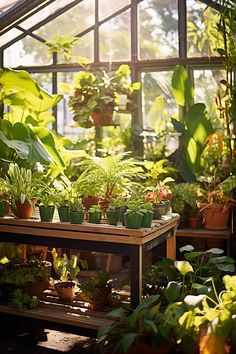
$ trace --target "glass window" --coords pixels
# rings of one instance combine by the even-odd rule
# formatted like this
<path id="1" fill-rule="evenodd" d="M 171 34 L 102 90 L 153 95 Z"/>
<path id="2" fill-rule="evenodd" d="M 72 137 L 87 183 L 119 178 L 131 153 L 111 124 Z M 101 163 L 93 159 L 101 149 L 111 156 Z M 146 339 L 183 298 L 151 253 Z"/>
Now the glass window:
<path id="1" fill-rule="evenodd" d="M 100 61 L 106 61 L 110 62 L 115 61 L 130 60 L 131 55 L 130 54 L 131 50 L 130 45 L 131 42 L 130 37 L 130 10 L 123 13 L 100 26 Z"/>
<path id="2" fill-rule="evenodd" d="M 4 34 L 0 37 L 0 44 L 2 47 L 5 43 L 6 44 L 12 40 L 19 35 L 23 33 L 22 32 L 14 28 L 10 30 Z"/>
<path id="3" fill-rule="evenodd" d="M 99 21 L 100 21 L 116 12 L 117 11 L 130 4 L 130 0 L 109 1 L 106 0 L 99 0 Z"/>
<path id="4" fill-rule="evenodd" d="M 138 7 L 139 13 L 139 27 L 138 31 L 139 35 L 139 55 L 140 59 L 157 59 L 171 57 L 178 57 L 178 25 L 177 0 L 162 1 L 146 0 L 140 3 Z"/>
<path id="5" fill-rule="evenodd" d="M 194 84 L 195 88 L 194 89 L 195 95 L 194 95 L 196 103 L 201 102 L 205 104 L 208 112 L 213 122 L 216 122 L 216 116 L 217 116 L 215 100 L 217 93 L 221 93 L 222 97 L 223 87 L 221 87 L 220 81 L 225 78 L 225 74 L 224 70 L 216 69 L 200 69 L 198 70 L 194 70 Z"/>
<path id="6" fill-rule="evenodd" d="M 26 36 L 21 40 L 15 43 L 4 51 L 4 66 L 9 67 L 16 67 L 22 65 L 22 66 L 39 65 L 43 65 L 52 64 L 47 52 L 47 46 L 35 39 L 30 36 Z"/>
<path id="7" fill-rule="evenodd" d="M 57 36 L 65 34 L 71 35 L 75 35 L 90 27 L 94 24 L 95 19 L 94 10 L 94 0 L 87 0 L 83 1 L 77 5 L 48 23 L 38 29 L 35 33 L 36 34 L 47 40 L 53 39 Z"/>
<path id="8" fill-rule="evenodd" d="M 19 1 L 17 0 L 1 0 L 0 7 L 0 15 L 11 8 L 12 7 Z"/>
<path id="9" fill-rule="evenodd" d="M 220 46 L 219 43 L 222 39 L 219 34 L 216 27 L 217 17 L 217 12 L 209 6 L 206 10 L 206 5 L 200 1 L 192 0 L 187 0 L 187 21 L 188 25 L 187 36 L 188 56 L 190 57 L 217 56 L 216 48 Z"/>
<path id="10" fill-rule="evenodd" d="M 42 21 L 60 9 L 71 3 L 71 0 L 57 0 L 55 3 L 55 1 L 51 4 L 48 5 L 41 10 L 36 13 L 20 23 L 20 26 L 25 29 L 27 30 L 29 29 L 36 24 Z"/>

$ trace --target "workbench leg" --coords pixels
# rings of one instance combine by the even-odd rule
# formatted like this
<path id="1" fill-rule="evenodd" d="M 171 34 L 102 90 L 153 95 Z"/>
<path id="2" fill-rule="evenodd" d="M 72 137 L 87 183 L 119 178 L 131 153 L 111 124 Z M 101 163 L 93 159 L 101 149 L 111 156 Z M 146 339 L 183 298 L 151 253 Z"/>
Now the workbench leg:
<path id="1" fill-rule="evenodd" d="M 140 245 L 132 245 L 131 248 L 131 253 L 130 260 L 131 260 L 130 289 L 131 295 L 130 293 L 131 299 L 131 308 L 135 308 L 141 301 L 142 297 L 142 246 Z"/>
<path id="2" fill-rule="evenodd" d="M 166 241 L 166 256 L 167 258 L 176 259 L 176 236 L 177 226 L 175 226 L 172 230 L 171 235 Z"/>

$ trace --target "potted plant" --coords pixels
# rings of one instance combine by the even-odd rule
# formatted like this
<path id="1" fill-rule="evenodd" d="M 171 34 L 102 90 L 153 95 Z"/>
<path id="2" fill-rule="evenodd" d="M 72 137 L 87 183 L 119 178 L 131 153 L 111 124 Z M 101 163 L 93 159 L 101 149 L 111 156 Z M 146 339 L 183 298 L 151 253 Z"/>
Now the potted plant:
<path id="1" fill-rule="evenodd" d="M 104 214 L 111 199 L 117 196 L 121 197 L 127 195 L 132 189 L 134 184 L 134 178 L 141 177 L 143 170 L 141 166 L 140 162 L 132 158 L 124 158 L 127 157 L 123 154 L 119 154 L 115 156 L 108 156 L 104 158 L 100 158 L 98 157 L 87 159 L 81 162 L 80 165 L 86 172 L 86 178 L 89 182 L 94 181 L 93 185 L 99 187 L 97 192 L 100 198 L 99 203 L 102 208 Z"/>
<path id="2" fill-rule="evenodd" d="M 118 110 L 120 102 L 126 94 L 127 98 L 127 102 L 130 107 L 133 102 L 133 96 L 140 88 L 140 83 L 132 83 L 130 79 L 130 70 L 128 65 L 121 65 L 115 72 L 95 71 L 87 70 L 77 73 L 74 77 L 72 90 L 68 85 L 67 88 L 67 92 L 69 89 L 70 94 L 69 101 L 69 106 L 73 113 L 73 118 L 78 125 L 85 128 L 89 128 L 94 125 L 109 125 L 113 124 L 112 119 L 114 110 Z"/>
<path id="3" fill-rule="evenodd" d="M 31 218 L 33 213 L 33 208 L 35 204 L 35 197 L 37 192 L 42 186 L 42 176 L 38 173 L 34 173 L 29 169 L 22 167 L 15 163 L 10 163 L 7 175 L 5 177 L 0 179 L 0 181 L 9 194 L 11 199 L 12 212 L 19 218 L 26 219 Z"/>
<path id="4" fill-rule="evenodd" d="M 79 287 L 81 292 L 81 296 L 83 300 L 88 302 L 91 309 L 95 311 L 99 311 L 103 309 L 105 305 L 105 303 L 104 292 L 96 285 L 96 281 L 92 278 L 92 279 L 82 282 L 80 282 Z"/>
<path id="5" fill-rule="evenodd" d="M 124 214 L 125 227 L 128 228 L 134 229 L 138 229 L 141 228 L 142 224 L 143 217 L 144 213 L 143 208 L 143 201 L 137 200 L 130 200 L 127 204 L 128 209 L 126 211 Z"/>
<path id="6" fill-rule="evenodd" d="M 165 317 L 164 313 L 160 311 L 160 302 L 158 305 L 159 295 L 153 295 L 144 299 L 134 310 L 122 308 L 122 307 L 114 310 L 108 313 L 109 318 L 113 319 L 113 325 L 103 326 L 98 332 L 97 339 L 102 353 L 121 353 L 136 354 L 140 353 L 145 354 L 166 353 L 170 353 L 173 345 L 172 326 L 170 323 L 165 323 Z"/>
<path id="7" fill-rule="evenodd" d="M 106 210 L 107 223 L 110 225 L 117 225 L 117 224 L 120 220 L 120 208 L 124 201 L 117 198 L 112 198 L 109 203 L 109 205 L 107 209 Z"/>
<path id="8" fill-rule="evenodd" d="M 199 198 L 198 206 L 202 215 L 203 219 L 204 227 L 211 229 L 223 229 L 227 228 L 229 216 L 232 204 L 236 204 L 236 200 L 234 200 L 230 194 L 231 191 L 236 188 L 236 176 L 229 176 L 223 180 L 220 179 L 214 174 L 210 181 L 206 182 L 204 188 L 202 188 L 200 193 Z"/>
<path id="9" fill-rule="evenodd" d="M 11 259 L 7 259 L 7 257 L 2 257 L 0 264 L 0 281 L 1 293 L 4 299 L 8 301 L 11 300 L 12 292 L 18 288 L 25 292 L 31 296 L 36 296 L 40 298 L 43 294 L 43 291 L 48 288 L 49 284 L 50 274 L 50 262 L 41 261 L 41 260 L 33 257 L 29 260 Z"/>
<path id="10" fill-rule="evenodd" d="M 77 197 L 71 197 L 69 201 L 69 213 L 70 223 L 73 224 L 79 224 L 83 223 L 85 214 L 85 208 L 83 205 L 81 198 Z"/>
<path id="11" fill-rule="evenodd" d="M 150 202 L 146 202 L 148 203 L 144 203 L 142 207 L 143 217 L 141 226 L 144 227 L 151 227 L 154 213 L 153 210 L 153 204 Z"/>
<path id="12" fill-rule="evenodd" d="M 80 272 L 80 268 L 78 265 L 78 258 L 75 254 L 70 257 L 69 258 L 65 252 L 62 257 L 59 257 L 55 248 L 51 250 L 53 258 L 53 267 L 56 274 L 60 277 L 60 281 L 54 285 L 57 292 L 60 300 L 65 301 L 73 301 L 75 296 L 75 287 L 76 283 L 75 282 L 77 274 Z M 86 269 L 86 262 L 81 260 L 80 259 L 81 266 Z"/>
<path id="13" fill-rule="evenodd" d="M 77 195 L 81 197 L 82 199 L 83 204 L 87 211 L 92 205 L 98 205 L 99 201 L 99 194 L 101 186 L 100 181 L 101 180 L 97 180 L 96 176 L 90 172 L 89 168 L 85 167 L 83 171 L 79 176 L 75 182 L 74 188 Z"/>
<path id="14" fill-rule="evenodd" d="M 102 215 L 102 211 L 99 205 L 93 205 L 89 208 L 88 213 L 88 222 L 91 223 L 99 224 L 101 223 Z"/>
<path id="15" fill-rule="evenodd" d="M 66 189 L 61 190 L 56 196 L 56 202 L 58 213 L 58 217 L 59 215 L 60 222 L 68 222 L 70 221 L 69 208 L 69 191 Z"/>
<path id="16" fill-rule="evenodd" d="M 0 187 L 0 217 L 3 217 L 6 213 L 8 209 L 9 211 L 9 205 L 8 203 L 9 195 L 7 195 L 7 190 L 5 186 L 6 185 L 1 184 Z"/>
<path id="17" fill-rule="evenodd" d="M 41 221 L 50 222 L 52 222 L 55 210 L 55 206 L 57 202 L 57 197 L 56 190 L 53 188 L 49 188 L 42 193 L 38 195 L 39 203 L 39 210 Z"/>

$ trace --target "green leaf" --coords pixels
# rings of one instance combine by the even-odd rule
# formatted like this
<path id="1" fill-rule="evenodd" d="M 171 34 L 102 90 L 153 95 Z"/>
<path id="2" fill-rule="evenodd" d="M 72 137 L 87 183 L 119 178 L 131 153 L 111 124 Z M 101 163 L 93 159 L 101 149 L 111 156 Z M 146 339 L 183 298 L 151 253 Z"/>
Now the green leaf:
<path id="1" fill-rule="evenodd" d="M 223 254 L 224 252 L 225 251 L 219 248 L 212 248 L 208 250 L 207 249 L 206 253 L 210 253 L 218 255 L 219 254 Z"/>
<path id="2" fill-rule="evenodd" d="M 134 342 L 136 338 L 139 335 L 136 333 L 128 333 L 124 334 L 122 339 L 119 344 L 120 344 L 120 347 L 122 351 L 122 353 L 127 353 L 128 350 Z"/>
<path id="3" fill-rule="evenodd" d="M 185 128 L 183 124 L 178 120 L 173 118 L 171 118 L 171 121 L 176 131 L 182 134 L 186 133 L 185 132 Z"/>
<path id="4" fill-rule="evenodd" d="M 175 266 L 184 277 L 187 273 L 192 272 L 193 272 L 193 268 L 189 262 L 187 261 L 175 261 L 174 264 Z"/>
<path id="5" fill-rule="evenodd" d="M 193 103 L 194 95 L 194 91 L 193 86 L 189 78 L 188 74 L 186 70 L 183 66 L 179 65 L 177 65 L 174 70 L 171 83 L 171 87 L 173 95 L 177 103 L 182 106 L 192 105 Z"/>
<path id="6" fill-rule="evenodd" d="M 220 264 L 216 264 L 217 269 L 219 269 L 219 270 L 227 273 L 228 272 L 233 273 L 235 272 L 235 268 L 234 264 L 230 264 L 218 263 Z"/>
<path id="7" fill-rule="evenodd" d="M 53 134 L 47 129 L 43 127 L 33 127 L 32 129 L 33 131 L 38 137 L 41 141 L 48 152 L 51 156 L 53 161 L 54 161 L 59 168 L 59 169 L 63 170 L 65 166 L 65 164 L 59 152 L 56 147 L 54 137 L 53 139 Z"/>
<path id="8" fill-rule="evenodd" d="M 181 289 L 181 285 L 177 282 L 173 281 L 170 281 L 167 286 L 165 290 L 164 291 L 165 295 L 167 299 L 170 303 L 178 300 L 179 298 L 180 293 Z"/>

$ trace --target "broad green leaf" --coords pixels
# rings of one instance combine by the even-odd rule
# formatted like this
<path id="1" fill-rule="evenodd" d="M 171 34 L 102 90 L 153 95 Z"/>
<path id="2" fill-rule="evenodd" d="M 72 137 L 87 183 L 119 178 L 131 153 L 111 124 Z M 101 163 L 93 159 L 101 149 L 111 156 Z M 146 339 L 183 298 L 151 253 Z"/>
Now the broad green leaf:
<path id="1" fill-rule="evenodd" d="M 173 118 L 171 118 L 171 121 L 176 131 L 182 134 L 186 133 L 185 132 L 185 128 L 183 124 L 178 120 Z"/>
<path id="2" fill-rule="evenodd" d="M 184 277 L 187 273 L 192 272 L 193 272 L 193 268 L 189 262 L 187 261 L 175 261 L 174 264 L 175 266 Z"/>
<path id="3" fill-rule="evenodd" d="M 191 106 L 188 111 L 184 118 L 184 121 L 186 125 L 188 132 L 189 136 L 193 137 L 194 141 L 196 141 L 201 147 L 202 148 L 204 147 L 207 136 L 213 133 L 213 128 L 207 114 L 206 110 L 206 106 L 202 103 L 198 103 Z"/>
<path id="4" fill-rule="evenodd" d="M 220 264 L 216 264 L 217 269 L 219 269 L 219 270 L 227 273 L 228 272 L 233 273 L 235 272 L 235 268 L 234 264 L 230 264 L 218 263 Z"/>
<path id="5" fill-rule="evenodd" d="M 207 249 L 206 253 L 210 253 L 215 254 L 217 255 L 225 253 L 224 252 L 224 250 L 219 248 L 212 248 L 208 250 Z"/>
<path id="6" fill-rule="evenodd" d="M 194 92 L 193 86 L 189 78 L 188 74 L 186 70 L 183 66 L 179 65 L 178 64 L 175 68 L 172 76 L 171 87 L 173 95 L 177 103 L 182 106 L 192 105 L 193 104 Z"/>
<path id="7" fill-rule="evenodd" d="M 52 157 L 52 158 L 57 165 L 61 170 L 63 170 L 65 166 L 65 164 L 59 152 L 56 147 L 54 137 L 53 139 L 53 134 L 47 129 L 43 127 L 33 127 L 32 129 L 33 131 L 41 141 L 48 152 Z"/>
<path id="8" fill-rule="evenodd" d="M 180 293 L 181 289 L 181 285 L 177 282 L 173 281 L 170 281 L 167 286 L 165 290 L 164 291 L 165 295 L 167 299 L 170 303 L 173 302 L 177 301 L 179 298 Z"/>
<path id="9" fill-rule="evenodd" d="M 22 90 L 25 92 L 30 93 L 35 96 L 39 98 L 41 94 L 40 89 L 35 80 L 31 77 L 29 73 L 23 70 L 17 71 L 19 70 L 14 70 L 6 68 L 2 69 L 0 69 L 0 85 L 5 95 L 7 95 L 18 90 L 20 91 Z"/>

